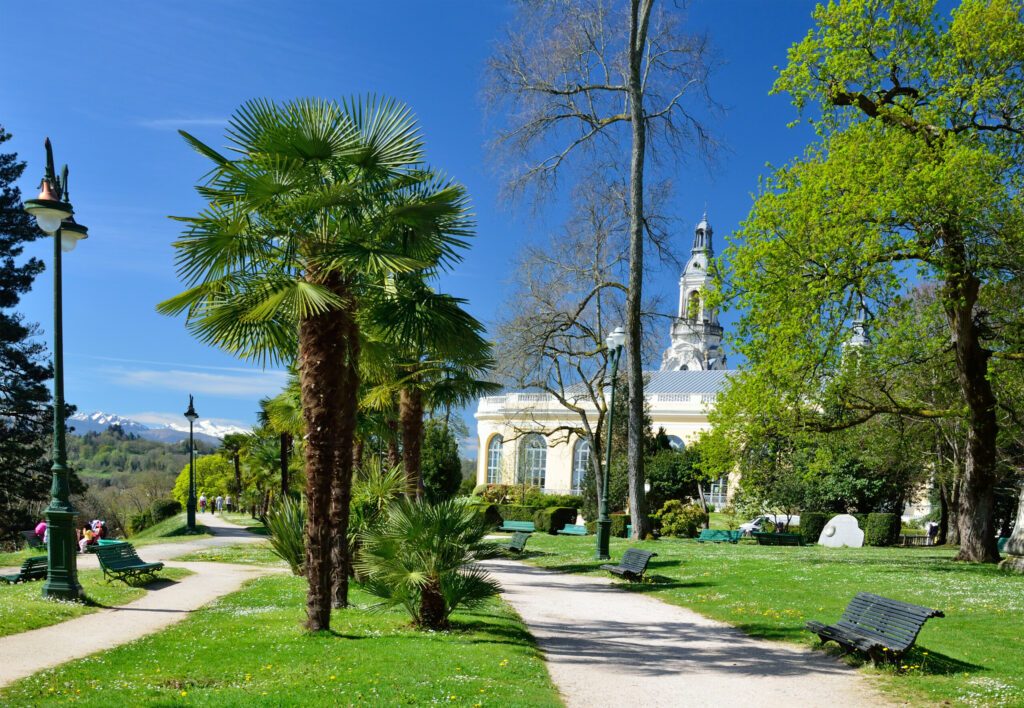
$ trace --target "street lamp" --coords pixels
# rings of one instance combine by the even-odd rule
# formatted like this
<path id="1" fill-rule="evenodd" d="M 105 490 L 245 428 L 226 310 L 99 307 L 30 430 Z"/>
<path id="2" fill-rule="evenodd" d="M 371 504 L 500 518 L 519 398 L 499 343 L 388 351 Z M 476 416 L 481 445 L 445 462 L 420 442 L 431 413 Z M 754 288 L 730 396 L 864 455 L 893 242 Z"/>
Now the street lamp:
<path id="1" fill-rule="evenodd" d="M 193 431 L 193 424 L 199 417 L 194 409 L 193 400 L 193 396 L 190 394 L 189 406 L 184 415 L 189 421 L 189 489 L 187 503 L 187 528 L 189 533 L 196 533 L 195 523 L 196 503 L 195 466 Z"/>
<path id="2" fill-rule="evenodd" d="M 75 223 L 68 193 L 68 169 L 65 165 L 59 180 L 55 174 L 51 142 L 45 139 L 46 169 L 38 198 L 25 201 L 24 208 L 35 220 L 41 230 L 54 237 L 54 334 L 53 366 L 54 382 L 53 413 L 53 455 L 51 492 L 51 501 L 45 512 L 49 534 L 47 579 L 42 591 L 44 598 L 77 601 L 83 599 L 83 591 L 77 577 L 77 546 L 74 527 L 77 513 L 70 501 L 70 470 L 67 466 L 63 369 L 62 296 L 62 252 L 72 251 L 80 239 L 88 238 L 87 228 Z"/>
<path id="3" fill-rule="evenodd" d="M 606 433 L 606 449 L 604 471 L 599 500 L 599 517 L 597 523 L 596 546 L 596 559 L 601 560 L 606 560 L 610 558 L 609 550 L 611 521 L 608 512 L 608 491 L 610 480 L 610 474 L 612 447 L 612 427 L 615 396 L 615 390 L 618 366 L 626 338 L 626 333 L 622 327 L 617 327 L 605 340 L 611 363 L 611 383 L 610 402 L 608 410 L 608 423 Z"/>

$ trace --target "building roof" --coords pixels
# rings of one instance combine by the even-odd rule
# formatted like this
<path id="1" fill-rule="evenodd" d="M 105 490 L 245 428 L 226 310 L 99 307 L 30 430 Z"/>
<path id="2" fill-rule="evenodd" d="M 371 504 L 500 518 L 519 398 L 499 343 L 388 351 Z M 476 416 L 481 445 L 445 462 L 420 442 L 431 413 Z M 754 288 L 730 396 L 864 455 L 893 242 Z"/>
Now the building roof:
<path id="1" fill-rule="evenodd" d="M 671 393 L 713 394 L 718 392 L 723 388 L 728 377 L 732 374 L 735 370 L 691 370 L 683 371 L 660 371 L 646 372 L 648 377 L 644 389 L 645 395 Z"/>

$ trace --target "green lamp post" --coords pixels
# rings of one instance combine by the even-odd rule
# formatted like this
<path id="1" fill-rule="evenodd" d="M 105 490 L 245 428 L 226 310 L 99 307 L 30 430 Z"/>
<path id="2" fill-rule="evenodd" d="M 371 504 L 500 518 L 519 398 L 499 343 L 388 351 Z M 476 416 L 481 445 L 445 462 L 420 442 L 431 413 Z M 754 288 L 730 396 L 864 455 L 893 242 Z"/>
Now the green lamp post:
<path id="1" fill-rule="evenodd" d="M 70 473 L 66 457 L 62 314 L 62 252 L 69 252 L 74 249 L 78 241 L 88 237 L 87 228 L 75 222 L 68 192 L 68 168 L 64 166 L 60 179 L 55 175 L 51 143 L 48 137 L 45 142 L 46 156 L 46 170 L 38 198 L 25 201 L 24 207 L 35 219 L 40 229 L 54 237 L 54 340 L 53 361 L 54 383 L 53 414 L 53 453 L 51 501 L 45 512 L 49 534 L 47 579 L 41 592 L 45 598 L 64 600 L 82 600 L 83 592 L 77 577 L 77 546 L 75 534 L 75 518 L 77 514 L 70 501 Z"/>
<path id="2" fill-rule="evenodd" d="M 189 422 L 190 427 L 189 444 L 189 488 L 186 509 L 187 507 L 187 527 L 188 533 L 192 534 L 196 533 L 195 520 L 197 502 L 196 495 L 195 472 L 195 453 L 193 434 L 193 424 L 199 417 L 194 408 L 193 397 L 190 393 L 188 410 L 183 414 Z"/>
<path id="3" fill-rule="evenodd" d="M 596 547 L 596 559 L 601 560 L 609 560 L 610 530 L 611 522 L 608 511 L 608 491 L 610 480 L 610 473 L 612 450 L 612 427 L 617 373 L 618 367 L 626 337 L 626 333 L 622 327 L 618 327 L 605 339 L 611 365 L 611 382 L 610 401 L 608 411 L 608 423 L 606 431 L 606 454 L 599 500 L 599 517 L 597 522 Z"/>

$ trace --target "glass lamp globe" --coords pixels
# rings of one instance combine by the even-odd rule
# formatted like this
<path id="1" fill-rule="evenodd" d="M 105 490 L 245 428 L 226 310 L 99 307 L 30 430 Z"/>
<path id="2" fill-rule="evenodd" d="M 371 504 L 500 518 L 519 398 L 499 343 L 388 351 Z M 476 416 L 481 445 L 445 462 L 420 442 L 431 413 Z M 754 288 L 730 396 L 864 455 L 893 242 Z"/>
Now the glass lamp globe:
<path id="1" fill-rule="evenodd" d="M 76 223 L 73 218 L 64 221 L 61 225 L 60 229 L 61 249 L 65 253 L 74 250 L 78 242 L 83 239 L 88 238 L 88 231 L 87 227 Z"/>
<path id="2" fill-rule="evenodd" d="M 606 340 L 606 344 L 609 350 L 613 350 L 623 346 L 626 340 L 626 334 L 623 328 L 620 326 L 607 336 Z"/>

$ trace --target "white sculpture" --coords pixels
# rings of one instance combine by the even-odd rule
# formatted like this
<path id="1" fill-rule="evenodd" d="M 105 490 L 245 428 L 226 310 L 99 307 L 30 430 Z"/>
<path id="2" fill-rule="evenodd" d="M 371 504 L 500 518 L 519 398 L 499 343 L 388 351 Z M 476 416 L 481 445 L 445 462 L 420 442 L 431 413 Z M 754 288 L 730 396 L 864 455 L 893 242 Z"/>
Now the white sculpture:
<path id="1" fill-rule="evenodd" d="M 856 518 L 848 513 L 834 516 L 823 529 L 818 540 L 819 545 L 830 547 L 851 547 L 858 548 L 863 546 L 864 540 L 864 532 L 860 529 Z"/>

